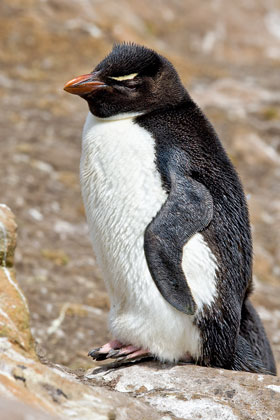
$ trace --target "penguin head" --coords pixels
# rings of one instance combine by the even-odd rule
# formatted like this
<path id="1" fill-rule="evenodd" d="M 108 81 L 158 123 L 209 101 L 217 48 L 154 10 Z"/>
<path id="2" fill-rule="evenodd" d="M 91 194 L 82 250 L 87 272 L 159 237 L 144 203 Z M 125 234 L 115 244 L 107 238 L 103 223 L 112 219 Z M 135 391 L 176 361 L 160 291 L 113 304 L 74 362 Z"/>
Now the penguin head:
<path id="1" fill-rule="evenodd" d="M 109 55 L 103 59 L 91 73 L 74 78 L 67 83 L 64 88 L 67 92 L 79 95 L 87 101 L 92 114 L 100 118 L 107 118 L 123 114 L 138 114 L 150 112 L 155 110 L 174 106 L 184 100 L 188 95 L 181 83 L 178 75 L 172 64 L 166 59 L 151 49 L 131 43 L 124 43 L 115 45 Z"/>

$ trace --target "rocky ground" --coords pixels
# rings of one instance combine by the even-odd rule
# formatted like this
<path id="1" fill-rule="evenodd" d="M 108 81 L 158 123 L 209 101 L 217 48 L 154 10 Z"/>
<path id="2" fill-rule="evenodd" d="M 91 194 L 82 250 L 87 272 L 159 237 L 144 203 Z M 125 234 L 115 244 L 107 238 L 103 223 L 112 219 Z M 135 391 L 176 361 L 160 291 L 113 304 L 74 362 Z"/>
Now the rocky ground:
<path id="1" fill-rule="evenodd" d="M 0 4 L 0 72 L 1 130 L 0 201 L 13 209 L 18 223 L 18 246 L 15 261 L 18 281 L 27 298 L 31 315 L 31 327 L 41 358 L 76 369 L 93 367 L 87 356 L 88 349 L 109 339 L 106 321 L 109 302 L 89 243 L 78 179 L 81 131 L 87 108 L 83 101 L 63 92 L 62 88 L 65 82 L 74 76 L 89 72 L 110 49 L 114 41 L 131 40 L 155 48 L 174 63 L 190 93 L 205 111 L 217 130 L 242 179 L 248 197 L 253 233 L 255 261 L 254 270 L 256 289 L 253 299 L 264 322 L 280 369 L 280 168 L 280 101 L 279 78 L 280 50 L 280 1 L 240 0 L 233 3 L 216 0 L 179 2 L 119 0 L 96 1 L 58 0 L 2 0 Z"/>

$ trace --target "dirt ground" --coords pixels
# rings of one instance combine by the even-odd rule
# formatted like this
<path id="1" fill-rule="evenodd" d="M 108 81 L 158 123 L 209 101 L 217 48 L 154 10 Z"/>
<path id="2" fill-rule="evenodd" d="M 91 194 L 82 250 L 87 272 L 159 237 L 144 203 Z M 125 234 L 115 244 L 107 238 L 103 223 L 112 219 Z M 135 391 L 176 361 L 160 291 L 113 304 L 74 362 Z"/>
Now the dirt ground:
<path id="1" fill-rule="evenodd" d="M 127 40 L 134 41 L 156 49 L 171 60 L 179 71 L 185 85 L 213 123 L 241 177 L 248 198 L 253 232 L 255 261 L 254 270 L 256 289 L 253 299 L 264 322 L 280 367 L 280 166 L 280 94 L 279 85 L 280 45 L 280 0 L 265 2 L 259 0 L 228 2 L 219 1 L 145 1 L 51 0 L 2 0 L 0 6 L 0 93 L 1 109 L 0 202 L 7 204 L 16 214 L 19 227 L 16 260 L 17 278 L 28 299 L 31 315 L 33 334 L 37 341 L 40 354 L 48 360 L 74 368 L 86 368 L 94 365 L 87 356 L 88 350 L 103 343 L 110 338 L 107 328 L 108 298 L 89 241 L 79 184 L 79 167 L 81 132 L 87 110 L 86 104 L 79 98 L 66 94 L 62 89 L 65 82 L 77 75 L 87 73 L 109 52 L 113 42 Z"/>

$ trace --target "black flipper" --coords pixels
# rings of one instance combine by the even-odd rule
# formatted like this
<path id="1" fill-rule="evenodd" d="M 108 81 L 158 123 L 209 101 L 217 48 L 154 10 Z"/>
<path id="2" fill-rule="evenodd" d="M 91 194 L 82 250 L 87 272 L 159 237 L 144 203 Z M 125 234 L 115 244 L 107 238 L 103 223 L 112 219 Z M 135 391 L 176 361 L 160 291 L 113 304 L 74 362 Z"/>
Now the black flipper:
<path id="1" fill-rule="evenodd" d="M 213 204 L 212 197 L 206 187 L 200 183 L 187 176 L 171 170 L 169 174 L 171 182 L 171 188 L 168 198 L 156 216 L 146 228 L 144 239 L 144 249 L 149 269 L 155 283 L 163 297 L 176 309 L 189 315 L 193 315 L 196 309 L 196 304 L 193 298 L 182 268 L 182 261 L 183 247 L 193 235 L 208 226 L 213 216 Z"/>

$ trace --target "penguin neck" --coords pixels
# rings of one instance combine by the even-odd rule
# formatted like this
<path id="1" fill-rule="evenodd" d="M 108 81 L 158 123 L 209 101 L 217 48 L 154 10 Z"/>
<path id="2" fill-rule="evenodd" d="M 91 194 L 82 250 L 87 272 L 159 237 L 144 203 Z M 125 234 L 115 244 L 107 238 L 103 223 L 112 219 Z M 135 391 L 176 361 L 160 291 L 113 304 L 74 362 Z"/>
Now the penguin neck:
<path id="1" fill-rule="evenodd" d="M 103 118 L 101 118 L 96 116 L 90 112 L 90 113 L 94 118 L 96 120 L 99 122 L 115 121 L 129 119 L 133 119 L 144 114 L 146 112 L 144 111 L 137 111 L 139 112 L 134 112 L 120 113 L 109 117 Z"/>

